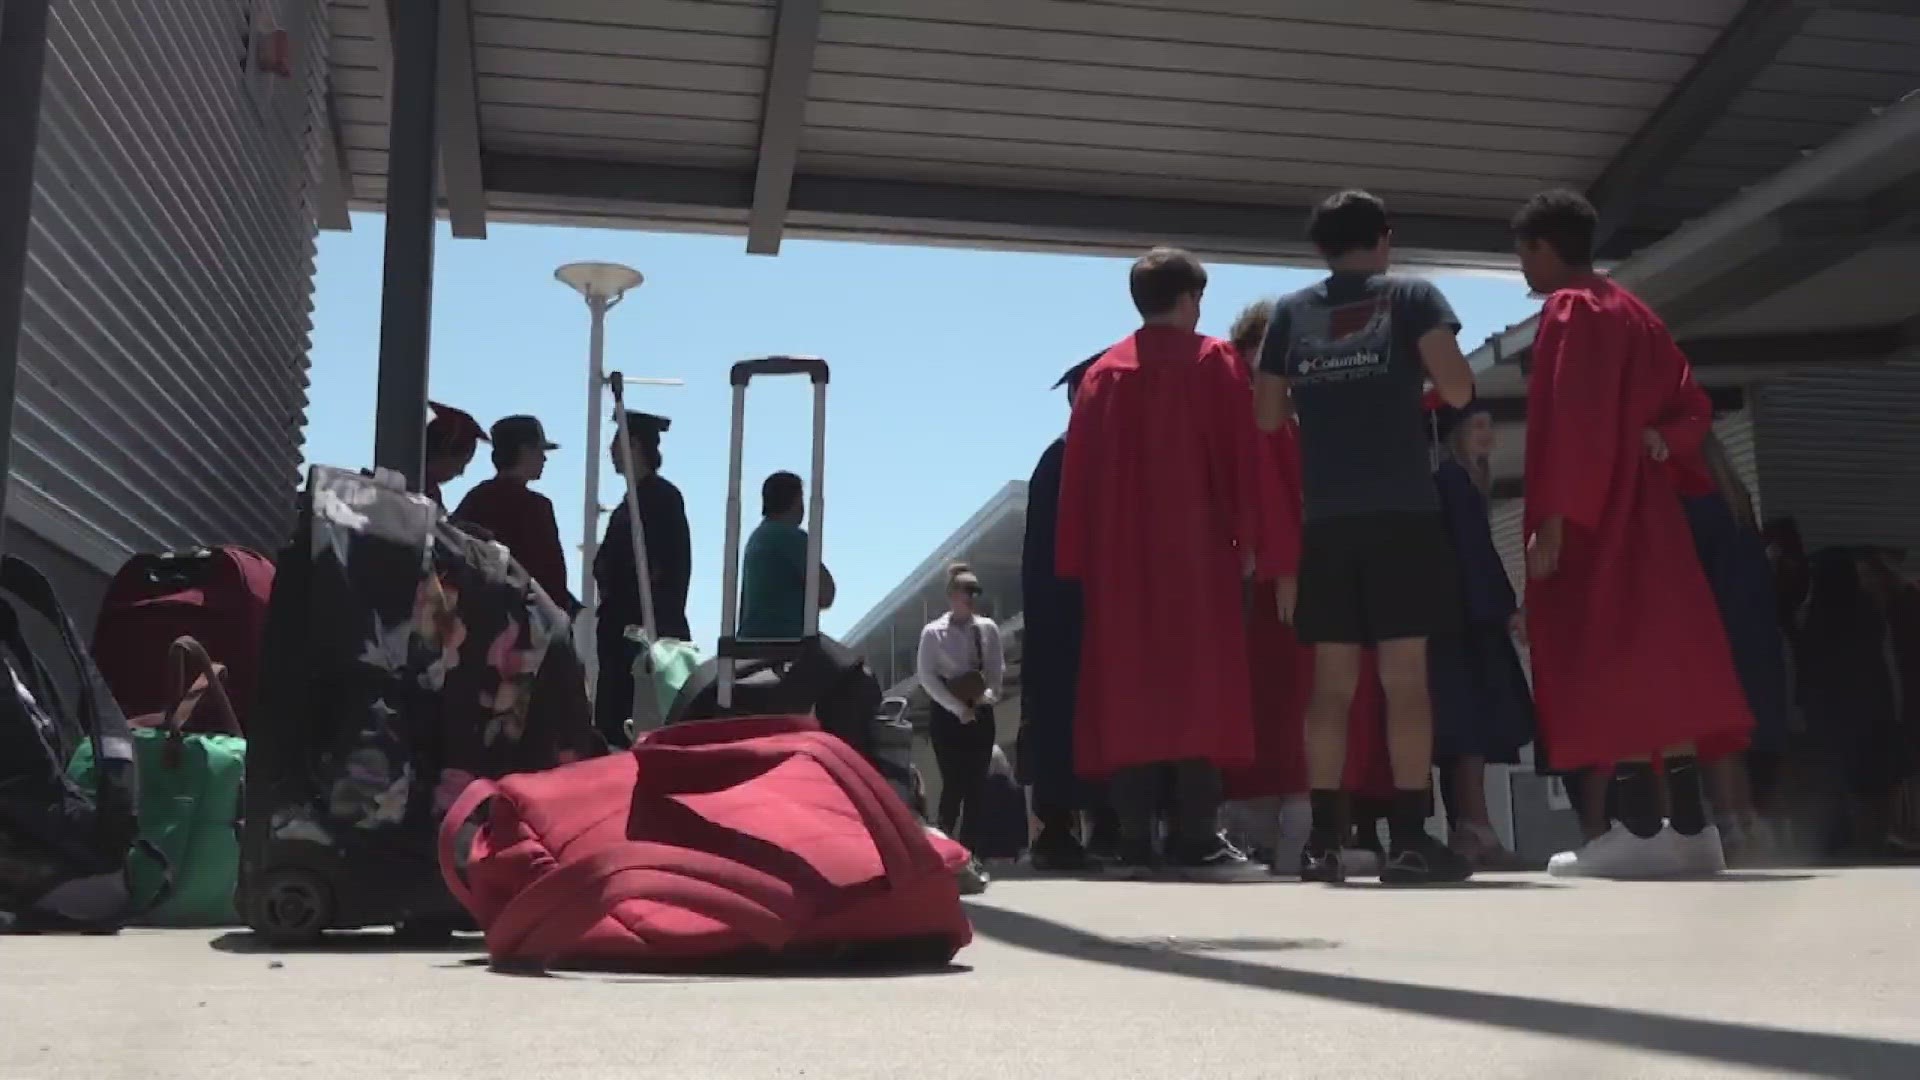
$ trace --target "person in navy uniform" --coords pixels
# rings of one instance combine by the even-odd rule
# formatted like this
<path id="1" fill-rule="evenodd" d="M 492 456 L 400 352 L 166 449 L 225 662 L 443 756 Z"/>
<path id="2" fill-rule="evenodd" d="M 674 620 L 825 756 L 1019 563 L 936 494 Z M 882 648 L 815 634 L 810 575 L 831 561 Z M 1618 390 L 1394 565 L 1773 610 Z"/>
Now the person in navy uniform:
<path id="1" fill-rule="evenodd" d="M 648 575 L 659 636 L 683 640 L 692 638 L 685 610 L 692 572 L 690 531 L 680 489 L 662 476 L 661 435 L 671 427 L 670 418 L 629 410 L 625 419 L 636 475 L 632 482 L 646 546 Z M 632 667 L 637 647 L 625 637 L 626 627 L 642 625 L 643 618 L 628 506 L 624 498 L 614 507 L 593 564 L 599 595 L 596 623 L 598 670 L 595 699 L 597 725 L 612 746 L 629 745 L 625 729 L 634 693 Z M 624 474 L 617 432 L 610 451 L 615 472 Z"/>
<path id="2" fill-rule="evenodd" d="M 491 428 L 492 460 L 498 475 L 477 485 L 461 502 L 452 516 L 487 530 L 570 617 L 581 607 L 567 588 L 565 559 L 553 506 L 548 498 L 529 487 L 543 475 L 548 453 L 559 448 L 547 438 L 538 418 L 518 414 L 500 419 Z"/>
<path id="3" fill-rule="evenodd" d="M 444 510 L 442 487 L 462 475 L 470 464 L 480 442 L 489 442 L 489 436 L 472 415 L 462 410 L 436 402 L 429 402 L 431 417 L 426 428 L 426 449 L 423 492 Z"/>

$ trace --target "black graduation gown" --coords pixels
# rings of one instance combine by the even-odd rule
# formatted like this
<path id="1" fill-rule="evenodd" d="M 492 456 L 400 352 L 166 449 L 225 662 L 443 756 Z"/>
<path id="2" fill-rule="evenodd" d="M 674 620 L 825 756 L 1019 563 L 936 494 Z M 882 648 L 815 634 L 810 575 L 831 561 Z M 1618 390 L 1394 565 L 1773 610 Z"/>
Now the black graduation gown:
<path id="1" fill-rule="evenodd" d="M 595 621 L 598 670 L 595 699 L 597 724 L 604 736 L 617 747 L 629 744 L 623 731 L 634 693 L 631 670 L 636 651 L 624 635 L 625 627 L 642 625 L 642 611 L 627 508 L 624 498 L 614 509 L 595 557 L 594 573 L 600 599 Z M 660 636 L 686 640 L 692 638 L 686 612 L 691 573 L 691 540 L 681 491 L 669 481 L 655 474 L 639 482 L 635 491 L 652 569 L 652 597 Z"/>
<path id="2" fill-rule="evenodd" d="M 1032 785 L 1036 812 L 1078 808 L 1087 803 L 1074 769 L 1074 716 L 1081 651 L 1083 610 L 1079 583 L 1058 577 L 1054 572 L 1060 485 L 1066 445 L 1064 436 L 1045 449 L 1029 480 L 1021 575 L 1025 612 L 1021 690 L 1022 714 L 1017 751 L 1021 781 Z"/>
<path id="3" fill-rule="evenodd" d="M 1507 625 L 1518 603 L 1491 532 L 1487 501 L 1463 466 L 1446 459 L 1434 474 L 1442 510 L 1450 531 L 1464 602 L 1463 618 L 1455 632 L 1433 636 L 1429 643 L 1429 678 L 1434 720 L 1434 757 L 1442 761 L 1461 756 L 1479 756 L 1492 763 L 1517 763 L 1519 750 L 1535 737 L 1535 720 L 1530 691 Z"/>

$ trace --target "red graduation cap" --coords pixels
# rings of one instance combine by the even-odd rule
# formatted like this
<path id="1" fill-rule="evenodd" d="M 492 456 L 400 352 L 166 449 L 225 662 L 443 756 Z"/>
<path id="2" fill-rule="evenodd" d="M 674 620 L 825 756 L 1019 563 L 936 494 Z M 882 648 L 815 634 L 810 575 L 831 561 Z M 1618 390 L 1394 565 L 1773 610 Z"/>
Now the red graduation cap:
<path id="1" fill-rule="evenodd" d="M 430 417 L 428 425 L 431 435 L 442 437 L 448 443 L 470 441 L 490 442 L 487 432 L 472 415 L 460 409 L 430 400 L 428 404 Z"/>

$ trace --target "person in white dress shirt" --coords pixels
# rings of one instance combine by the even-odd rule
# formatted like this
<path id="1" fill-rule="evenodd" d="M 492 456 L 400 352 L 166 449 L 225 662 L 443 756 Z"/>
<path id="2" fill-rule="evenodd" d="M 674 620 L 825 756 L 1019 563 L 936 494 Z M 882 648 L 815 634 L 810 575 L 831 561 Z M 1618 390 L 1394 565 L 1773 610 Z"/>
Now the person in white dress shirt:
<path id="1" fill-rule="evenodd" d="M 937 826 L 949 836 L 960 837 L 965 817 L 976 807 L 990 769 L 996 738 L 994 708 L 1001 694 L 1005 672 L 1003 645 L 998 625 L 977 611 L 983 590 L 978 578 L 965 564 L 957 564 L 948 571 L 947 591 L 949 611 L 928 623 L 920 633 L 915 674 L 931 700 L 931 742 L 941 778 L 936 817 Z"/>

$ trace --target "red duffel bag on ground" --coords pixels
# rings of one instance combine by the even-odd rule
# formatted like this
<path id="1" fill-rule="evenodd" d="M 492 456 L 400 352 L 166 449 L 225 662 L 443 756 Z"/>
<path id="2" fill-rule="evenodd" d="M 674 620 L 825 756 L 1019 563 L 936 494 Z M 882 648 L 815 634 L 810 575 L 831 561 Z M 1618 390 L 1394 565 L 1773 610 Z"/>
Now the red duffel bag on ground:
<path id="1" fill-rule="evenodd" d="M 966 849 L 931 836 L 866 760 L 806 717 L 753 717 L 676 725 L 653 731 L 628 754 L 614 754 L 541 772 L 472 782 L 450 808 L 440 830 L 440 863 L 450 889 L 485 931 L 488 951 L 496 968 L 675 969 L 854 959 L 943 965 L 972 938 L 955 879 Z"/>

